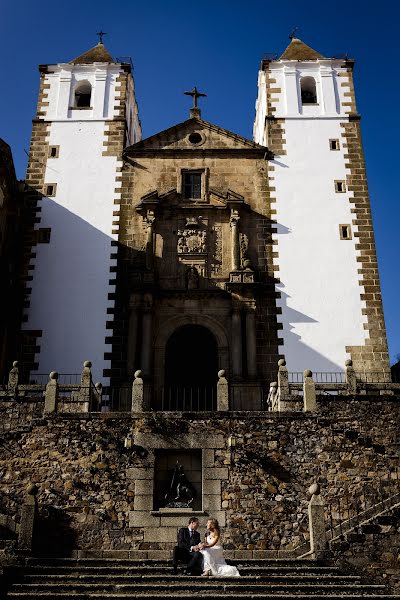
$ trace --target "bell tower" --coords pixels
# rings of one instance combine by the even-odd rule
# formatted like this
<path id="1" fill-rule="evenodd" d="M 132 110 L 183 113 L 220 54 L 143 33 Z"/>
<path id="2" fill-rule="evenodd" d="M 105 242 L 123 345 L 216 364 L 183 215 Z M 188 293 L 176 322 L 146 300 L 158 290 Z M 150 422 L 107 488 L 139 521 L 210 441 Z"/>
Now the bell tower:
<path id="1" fill-rule="evenodd" d="M 112 320 L 115 288 L 113 274 L 116 268 L 116 259 L 121 191 L 122 154 L 124 147 L 141 140 L 141 132 L 130 59 L 113 59 L 100 38 L 97 45 L 68 63 L 40 65 L 40 87 L 37 113 L 34 119 L 26 182 L 26 190 L 32 210 L 28 252 L 26 256 L 26 278 L 28 282 L 22 337 L 22 362 L 26 371 L 44 373 L 54 370 L 78 374 L 83 360 L 92 359 L 96 379 L 102 378 L 104 370 L 110 367 L 108 337 L 109 324 Z"/>
<path id="2" fill-rule="evenodd" d="M 263 60 L 259 74 L 254 135 L 255 142 L 268 146 L 275 156 L 269 167 L 270 182 L 275 194 L 274 268 L 277 279 L 278 305 L 281 311 L 278 317 L 282 325 L 283 345 L 281 349 L 291 370 L 298 371 L 309 368 L 319 371 L 337 371 L 342 369 L 346 359 L 352 359 L 356 370 L 389 370 L 388 353 L 363 151 L 360 130 L 360 118 L 356 106 L 353 81 L 353 61 L 346 57 L 327 58 L 295 37 L 281 56 Z"/>

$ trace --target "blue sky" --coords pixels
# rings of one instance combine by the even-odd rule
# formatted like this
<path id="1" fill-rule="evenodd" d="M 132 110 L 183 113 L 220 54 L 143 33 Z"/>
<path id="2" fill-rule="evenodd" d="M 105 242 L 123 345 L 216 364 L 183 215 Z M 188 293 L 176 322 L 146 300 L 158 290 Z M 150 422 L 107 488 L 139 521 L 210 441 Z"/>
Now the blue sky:
<path id="1" fill-rule="evenodd" d="M 202 102 L 204 118 L 247 137 L 251 137 L 260 60 L 265 53 L 283 51 L 288 42 L 288 36 L 294 25 L 299 27 L 299 37 L 326 56 L 345 53 L 356 59 L 355 80 L 358 109 L 362 116 L 362 127 L 373 213 L 391 361 L 400 353 L 399 314 L 400 279 L 399 274 L 399 245 L 398 156 L 399 126 L 398 109 L 400 93 L 397 59 L 400 50 L 398 29 L 400 6 L 397 1 L 381 0 L 378 4 L 355 0 L 348 0 L 344 3 L 301 2 L 290 0 L 284 2 L 253 0 L 167 0 L 127 1 L 82 0 L 78 3 L 43 0 L 39 3 L 25 0 L 12 3 L 2 1 L 0 22 L 2 90 L 0 95 L 1 137 L 11 145 L 19 179 L 24 177 L 32 120 L 35 111 L 39 81 L 37 64 L 67 62 L 98 42 L 95 31 L 106 30 L 105 43 L 113 56 L 131 56 L 135 65 L 134 75 L 144 136 L 148 136 L 187 118 L 190 99 L 181 94 L 195 85 L 209 95 Z"/>

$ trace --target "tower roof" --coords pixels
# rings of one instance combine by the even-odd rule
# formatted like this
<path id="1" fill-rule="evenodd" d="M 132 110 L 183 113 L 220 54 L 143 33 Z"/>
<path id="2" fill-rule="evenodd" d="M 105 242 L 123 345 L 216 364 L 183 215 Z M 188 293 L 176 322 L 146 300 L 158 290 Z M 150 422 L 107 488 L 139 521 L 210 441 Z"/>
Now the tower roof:
<path id="1" fill-rule="evenodd" d="M 314 60 L 321 59 L 325 58 L 325 57 L 303 42 L 297 38 L 292 38 L 290 43 L 281 56 L 279 60 Z"/>
<path id="2" fill-rule="evenodd" d="M 98 44 L 89 50 L 70 61 L 73 64 L 88 64 L 96 62 L 105 63 L 113 63 L 114 59 L 113 58 L 105 47 L 103 43 L 99 42 Z"/>

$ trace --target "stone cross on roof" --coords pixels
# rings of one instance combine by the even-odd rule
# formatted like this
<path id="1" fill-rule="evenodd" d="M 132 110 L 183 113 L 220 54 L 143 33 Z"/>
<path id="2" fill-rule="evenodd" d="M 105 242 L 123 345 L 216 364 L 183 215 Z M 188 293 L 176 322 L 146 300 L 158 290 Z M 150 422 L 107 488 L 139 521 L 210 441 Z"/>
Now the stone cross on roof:
<path id="1" fill-rule="evenodd" d="M 193 97 L 193 105 L 191 109 L 190 110 L 190 117 L 193 118 L 199 118 L 201 115 L 200 109 L 197 104 L 197 101 L 199 97 L 206 97 L 207 95 L 198 91 L 196 86 L 192 89 L 194 90 L 184 92 L 184 95 L 188 95 Z"/>
<path id="2" fill-rule="evenodd" d="M 186 95 L 188 95 L 193 97 L 193 107 L 191 108 L 197 108 L 197 99 L 200 97 L 206 97 L 207 95 L 203 93 L 198 92 L 198 91 L 195 85 L 192 91 L 188 91 L 183 93 Z"/>
<path id="3" fill-rule="evenodd" d="M 99 36 L 99 43 L 103 44 L 103 36 L 106 35 L 107 35 L 107 33 L 102 31 L 101 29 L 99 32 L 96 32 L 96 35 Z"/>

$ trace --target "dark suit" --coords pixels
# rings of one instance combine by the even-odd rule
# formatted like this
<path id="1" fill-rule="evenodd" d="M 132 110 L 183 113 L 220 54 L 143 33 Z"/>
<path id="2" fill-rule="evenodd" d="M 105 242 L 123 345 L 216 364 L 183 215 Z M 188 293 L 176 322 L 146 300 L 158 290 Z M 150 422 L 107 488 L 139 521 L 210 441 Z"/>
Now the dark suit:
<path id="1" fill-rule="evenodd" d="M 173 556 L 173 567 L 176 571 L 178 562 L 181 562 L 187 565 L 187 570 L 193 573 L 202 571 L 202 556 L 200 553 L 191 551 L 191 547 L 198 545 L 200 542 L 200 535 L 198 531 L 192 530 L 192 535 L 190 535 L 190 531 L 188 527 L 184 527 L 179 530 L 178 534 L 177 545 L 174 549 Z"/>

